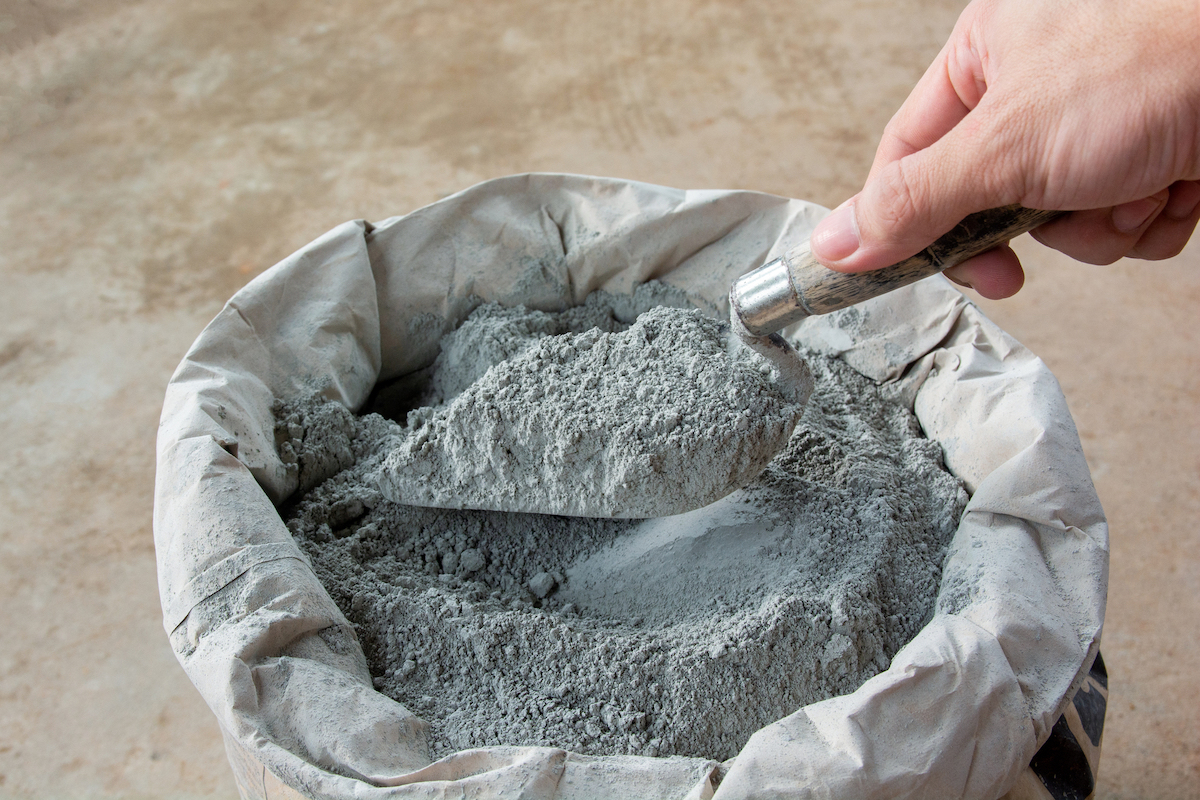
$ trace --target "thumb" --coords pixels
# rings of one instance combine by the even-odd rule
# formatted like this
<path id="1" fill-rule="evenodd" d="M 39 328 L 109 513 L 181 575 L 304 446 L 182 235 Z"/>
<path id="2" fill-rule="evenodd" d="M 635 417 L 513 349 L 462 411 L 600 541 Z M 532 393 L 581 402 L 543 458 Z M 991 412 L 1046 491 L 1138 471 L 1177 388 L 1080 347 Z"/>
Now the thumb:
<path id="1" fill-rule="evenodd" d="M 988 188 L 991 181 L 977 165 L 996 162 L 986 136 L 970 135 L 978 129 L 973 112 L 944 136 L 929 146 L 876 168 L 861 192 L 837 208 L 816 227 L 809 242 L 814 255 L 825 267 L 844 272 L 859 272 L 887 267 L 919 252 L 956 226 L 967 214 L 1015 202 Z"/>

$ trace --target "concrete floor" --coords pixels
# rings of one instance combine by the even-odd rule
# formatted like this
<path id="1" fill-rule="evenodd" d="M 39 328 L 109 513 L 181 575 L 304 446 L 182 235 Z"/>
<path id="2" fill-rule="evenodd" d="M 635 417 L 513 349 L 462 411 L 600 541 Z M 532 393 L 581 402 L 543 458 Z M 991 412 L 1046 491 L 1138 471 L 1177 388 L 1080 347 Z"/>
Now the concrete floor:
<path id="1" fill-rule="evenodd" d="M 961 4 L 950 0 L 658 0 L 459 0 L 292 2 L 284 0 L 0 0 L 0 467 L 0 797 L 236 797 L 214 721 L 174 661 L 160 622 L 150 524 L 155 429 L 165 383 L 190 342 L 233 292 L 258 272 L 342 220 L 402 214 L 485 178 L 535 169 L 611 175 L 683 187 L 750 188 L 834 205 L 859 188 L 881 129 L 950 31 Z M 1031 278 L 1017 299 L 983 305 L 998 322 L 1050 362 L 1068 395 L 1112 528 L 1112 583 L 1103 651 L 1112 677 L 1098 798 L 1200 798 L 1200 529 L 1200 240 L 1172 262 L 1077 266 L 1027 240 L 1018 244 Z"/>

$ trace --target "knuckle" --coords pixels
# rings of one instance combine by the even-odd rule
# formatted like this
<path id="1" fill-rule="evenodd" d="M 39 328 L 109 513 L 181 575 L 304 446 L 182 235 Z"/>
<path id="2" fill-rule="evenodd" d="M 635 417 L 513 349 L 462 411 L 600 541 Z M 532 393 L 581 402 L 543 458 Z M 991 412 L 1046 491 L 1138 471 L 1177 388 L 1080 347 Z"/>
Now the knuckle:
<path id="1" fill-rule="evenodd" d="M 1141 240 L 1129 250 L 1128 257 L 1156 261 L 1172 258 L 1180 254 L 1183 250 L 1187 240 L 1174 237 L 1166 239 L 1156 237 L 1147 241 Z"/>
<path id="2" fill-rule="evenodd" d="M 1183 251 L 1194 232 L 1197 223 L 1195 220 L 1175 221 L 1160 216 L 1142 234 L 1130 249 L 1129 256 L 1145 260 L 1164 260 L 1177 256 Z"/>
<path id="3" fill-rule="evenodd" d="M 891 238 L 897 235 L 906 236 L 918 223 L 921 215 L 919 197 L 920 191 L 914 184 L 914 177 L 903 159 L 895 163 L 895 169 L 889 169 L 881 176 L 877 198 L 877 223 L 880 229 Z"/>

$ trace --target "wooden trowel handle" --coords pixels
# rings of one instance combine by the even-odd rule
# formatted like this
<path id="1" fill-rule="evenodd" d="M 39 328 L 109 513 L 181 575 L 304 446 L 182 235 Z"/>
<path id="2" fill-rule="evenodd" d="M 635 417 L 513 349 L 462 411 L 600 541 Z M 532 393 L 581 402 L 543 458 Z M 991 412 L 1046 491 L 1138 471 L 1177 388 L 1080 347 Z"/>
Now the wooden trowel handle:
<path id="1" fill-rule="evenodd" d="M 812 256 L 807 242 L 787 252 L 784 259 L 795 290 L 809 314 L 822 314 L 844 308 L 889 292 L 959 264 L 1059 216 L 1065 212 L 1028 209 L 1018 204 L 971 214 L 962 220 L 956 227 L 919 253 L 894 265 L 874 271 L 848 274 L 829 270 Z"/>

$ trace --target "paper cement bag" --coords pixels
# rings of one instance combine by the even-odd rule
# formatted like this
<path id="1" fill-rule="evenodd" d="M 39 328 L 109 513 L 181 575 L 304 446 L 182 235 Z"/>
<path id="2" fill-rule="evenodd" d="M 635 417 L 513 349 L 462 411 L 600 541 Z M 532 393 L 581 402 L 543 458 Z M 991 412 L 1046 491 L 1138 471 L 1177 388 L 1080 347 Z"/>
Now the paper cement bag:
<path id="1" fill-rule="evenodd" d="M 901 382 L 927 435 L 942 444 L 948 468 L 964 482 L 972 496 L 947 556 L 935 616 L 883 671 L 853 693 L 805 707 L 756 733 L 737 757 L 723 764 L 698 758 L 592 757 L 546 747 L 494 747 L 460 752 L 431 763 L 425 721 L 375 690 L 354 631 L 322 587 L 276 510 L 292 487 L 275 447 L 272 402 L 317 391 L 357 411 L 377 384 L 429 365 L 440 341 L 481 300 L 554 311 L 580 303 L 595 289 L 623 295 L 649 280 L 665 281 L 709 313 L 726 314 L 731 280 L 807 237 L 825 211 L 812 204 L 750 192 L 682 191 L 625 181 L 562 175 L 525 175 L 489 181 L 398 219 L 342 224 L 261 275 L 236 294 L 196 341 L 168 385 L 159 434 L 154 525 L 164 623 L 178 659 L 218 719 L 244 797 L 380 798 L 387 797 L 565 798 L 922 797 L 1049 797 L 1052 782 L 1029 771 L 1060 727 L 1084 753 L 1093 774 L 1104 703 L 1096 659 L 1107 585 L 1107 530 L 1073 424 L 1056 381 L 1041 362 L 995 326 L 942 279 L 929 280 L 828 317 L 810 319 L 786 332 L 878 381 Z"/>

